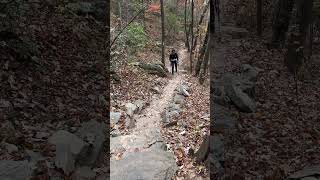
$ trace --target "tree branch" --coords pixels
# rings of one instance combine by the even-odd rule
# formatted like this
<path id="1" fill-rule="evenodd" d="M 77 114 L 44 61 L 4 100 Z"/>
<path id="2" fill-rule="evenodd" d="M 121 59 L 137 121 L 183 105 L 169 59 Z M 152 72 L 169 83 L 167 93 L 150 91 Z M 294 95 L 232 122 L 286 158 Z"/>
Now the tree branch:
<path id="1" fill-rule="evenodd" d="M 128 26 L 137 18 L 140 14 L 146 10 L 146 7 L 145 7 L 143 8 L 130 20 L 128 24 L 126 24 L 126 26 L 122 29 L 120 31 L 115 37 L 112 41 L 112 43 L 110 45 L 111 48 L 113 45 L 119 37 Z"/>

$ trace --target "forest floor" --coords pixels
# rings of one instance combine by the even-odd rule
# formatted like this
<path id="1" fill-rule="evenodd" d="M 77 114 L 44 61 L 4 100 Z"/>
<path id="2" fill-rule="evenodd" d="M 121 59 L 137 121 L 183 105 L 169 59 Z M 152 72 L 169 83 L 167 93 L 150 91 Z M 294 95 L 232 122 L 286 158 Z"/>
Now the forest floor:
<path id="1" fill-rule="evenodd" d="M 320 128 L 319 124 L 320 104 L 320 98 L 319 94 L 320 90 L 320 64 L 317 60 L 319 56 L 319 47 L 315 44 L 313 57 L 302 67 L 298 83 L 299 90 L 298 99 L 296 99 L 295 92 L 295 84 L 293 80 L 293 75 L 289 73 L 283 62 L 285 50 L 270 49 L 265 45 L 270 39 L 257 37 L 252 33 L 248 33 L 247 36 L 240 38 L 234 38 L 227 35 L 223 35 L 221 41 L 215 45 L 215 51 L 224 64 L 215 68 L 213 72 L 217 79 L 226 73 L 239 73 L 243 64 L 249 64 L 262 70 L 258 76 L 255 89 L 255 100 L 257 107 L 255 113 L 250 113 L 238 112 L 234 106 L 231 107 L 232 111 L 236 111 L 238 115 L 238 119 L 236 123 L 235 131 L 225 135 L 226 142 L 224 155 L 225 161 L 225 173 L 236 179 L 255 179 L 259 178 L 268 179 L 284 179 L 296 171 L 308 167 L 320 164 L 319 154 L 320 152 L 319 142 Z M 222 25 L 236 27 L 234 22 L 227 22 L 222 19 Z M 224 16 L 231 16 L 230 13 L 225 13 Z M 225 17 L 225 19 L 233 19 L 230 17 Z M 262 37 L 267 37 L 267 33 Z"/>

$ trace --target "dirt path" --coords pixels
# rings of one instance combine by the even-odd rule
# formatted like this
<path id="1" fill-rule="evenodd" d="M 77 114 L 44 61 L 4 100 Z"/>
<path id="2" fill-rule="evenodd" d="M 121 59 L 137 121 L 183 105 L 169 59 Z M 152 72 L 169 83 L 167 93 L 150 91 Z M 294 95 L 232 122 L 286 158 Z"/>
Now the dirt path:
<path id="1" fill-rule="evenodd" d="M 111 179 L 115 179 L 119 180 L 123 179 L 127 180 L 146 179 L 171 179 L 176 170 L 176 164 L 174 155 L 170 152 L 166 151 L 166 146 L 163 142 L 162 136 L 160 132 L 161 114 L 170 102 L 176 88 L 182 81 L 182 77 L 180 73 L 170 76 L 170 80 L 163 90 L 160 98 L 153 100 L 147 108 L 143 110 L 141 114 L 133 117 L 136 121 L 136 127 L 132 129 L 131 133 L 127 135 L 115 137 L 110 139 L 111 159 Z M 180 50 L 180 63 L 182 63 L 186 56 L 185 50 Z"/>

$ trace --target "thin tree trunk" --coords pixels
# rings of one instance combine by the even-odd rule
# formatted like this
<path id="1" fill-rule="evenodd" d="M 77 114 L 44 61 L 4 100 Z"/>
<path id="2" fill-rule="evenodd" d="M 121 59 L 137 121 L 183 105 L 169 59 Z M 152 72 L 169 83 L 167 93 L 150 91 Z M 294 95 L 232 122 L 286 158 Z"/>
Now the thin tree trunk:
<path id="1" fill-rule="evenodd" d="M 294 0 L 277 0 L 277 1 L 275 5 L 273 19 L 273 27 L 272 44 L 277 47 L 280 44 L 284 45 L 286 38 L 286 34 L 288 30 L 290 19 L 294 4 Z"/>
<path id="2" fill-rule="evenodd" d="M 190 26 L 191 36 L 191 45 L 193 45 L 194 37 L 193 29 L 194 21 L 194 0 L 191 0 L 191 22 Z M 190 51 L 190 71 L 192 74 L 193 66 L 193 50 L 191 46 Z"/>
<path id="3" fill-rule="evenodd" d="M 300 33 L 301 43 L 304 47 L 304 56 L 308 56 L 307 59 L 311 55 L 310 44 L 309 40 L 308 35 L 310 36 L 310 28 L 312 24 L 313 16 L 312 10 L 313 6 L 313 0 L 304 1 L 300 0 L 298 0 L 298 9 L 299 7 L 298 14 L 299 29 Z"/>
<path id="4" fill-rule="evenodd" d="M 187 1 L 189 0 L 185 0 L 185 4 L 184 15 L 184 22 L 185 32 L 186 38 L 185 45 L 188 50 L 188 52 L 190 51 L 189 36 L 189 32 L 187 26 Z"/>
<path id="5" fill-rule="evenodd" d="M 200 72 L 202 63 L 203 61 L 203 57 L 205 53 L 208 43 L 208 34 L 209 32 L 207 31 L 204 41 L 199 53 L 199 57 L 195 68 L 195 76 L 198 76 Z"/>
<path id="6" fill-rule="evenodd" d="M 258 36 L 262 36 L 262 0 L 257 0 L 257 32 Z"/>
<path id="7" fill-rule="evenodd" d="M 205 7 L 205 8 L 200 18 L 197 28 L 196 34 L 195 41 L 192 48 L 195 49 L 196 45 L 197 45 L 197 41 L 199 34 L 199 29 L 202 23 L 208 9 L 209 5 L 208 3 Z"/>
<path id="8" fill-rule="evenodd" d="M 209 35 L 208 46 L 207 46 L 205 55 L 203 65 L 202 71 L 201 71 L 199 79 L 200 84 L 203 84 L 206 76 L 209 62 L 210 59 L 210 69 L 212 69 L 214 64 L 213 61 L 213 48 L 215 27 L 215 15 L 214 4 L 214 0 L 209 0 L 210 6 L 209 26 Z"/>
<path id="9" fill-rule="evenodd" d="M 162 62 L 165 67 L 165 43 L 164 45 L 165 41 L 165 31 L 164 16 L 165 18 L 164 11 L 164 7 L 163 0 L 160 0 L 161 10 L 161 20 L 162 36 L 162 45 L 161 43 L 162 49 Z"/>

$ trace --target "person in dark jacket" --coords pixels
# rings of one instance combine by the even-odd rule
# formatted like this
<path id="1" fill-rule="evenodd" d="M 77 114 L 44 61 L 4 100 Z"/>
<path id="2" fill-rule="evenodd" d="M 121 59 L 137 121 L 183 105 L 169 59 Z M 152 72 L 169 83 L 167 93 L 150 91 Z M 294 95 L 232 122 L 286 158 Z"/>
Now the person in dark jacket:
<path id="1" fill-rule="evenodd" d="M 174 69 L 175 67 L 175 72 L 177 72 L 178 60 L 179 60 L 178 55 L 175 51 L 173 48 L 169 57 L 169 59 L 171 63 L 172 71 L 173 76 L 174 74 Z"/>

